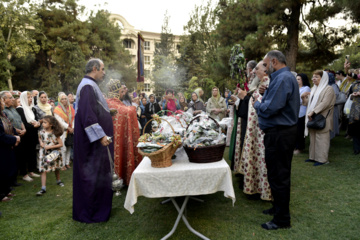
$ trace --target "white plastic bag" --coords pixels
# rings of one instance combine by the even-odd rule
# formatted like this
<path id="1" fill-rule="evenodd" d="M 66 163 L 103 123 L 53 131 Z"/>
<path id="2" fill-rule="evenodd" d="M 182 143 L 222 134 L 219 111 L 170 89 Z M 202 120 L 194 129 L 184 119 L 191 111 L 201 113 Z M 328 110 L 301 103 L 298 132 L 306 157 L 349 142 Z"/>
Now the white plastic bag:
<path id="1" fill-rule="evenodd" d="M 349 118 L 351 107 L 353 102 L 350 98 L 350 96 L 349 96 L 344 106 L 344 111 L 343 109 L 345 116 L 346 114 L 347 118 Z"/>

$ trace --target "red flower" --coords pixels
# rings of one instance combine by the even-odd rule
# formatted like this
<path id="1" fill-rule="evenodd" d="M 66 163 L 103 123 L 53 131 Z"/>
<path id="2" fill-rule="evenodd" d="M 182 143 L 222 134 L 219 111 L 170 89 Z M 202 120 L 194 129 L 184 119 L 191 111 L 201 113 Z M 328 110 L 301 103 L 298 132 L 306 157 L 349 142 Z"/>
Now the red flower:
<path id="1" fill-rule="evenodd" d="M 248 84 L 249 83 L 245 82 L 244 85 L 245 90 L 248 91 L 249 91 Z"/>

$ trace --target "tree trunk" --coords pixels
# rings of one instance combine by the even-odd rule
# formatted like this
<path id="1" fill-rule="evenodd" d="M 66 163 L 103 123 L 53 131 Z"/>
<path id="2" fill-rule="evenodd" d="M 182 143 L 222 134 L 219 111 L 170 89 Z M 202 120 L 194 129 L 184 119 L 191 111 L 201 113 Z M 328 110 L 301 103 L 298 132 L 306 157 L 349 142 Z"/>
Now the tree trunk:
<path id="1" fill-rule="evenodd" d="M 300 22 L 300 13 L 302 6 L 302 4 L 300 0 L 295 0 L 292 5 L 290 18 L 287 27 L 288 32 L 287 33 L 288 36 L 287 41 L 287 46 L 285 50 L 285 54 L 287 62 L 287 66 L 291 68 L 292 71 L 296 71 L 296 63 L 298 51 L 299 34 Z"/>
<path id="2" fill-rule="evenodd" d="M 9 91 L 13 91 L 12 79 L 10 70 L 8 69 L 7 68 L 8 77 L 9 75 L 8 79 L 8 83 Z M 9 54 L 11 53 L 7 54 L 7 60 L 10 64 L 11 57 L 11 54 Z"/>
<path id="3" fill-rule="evenodd" d="M 8 68 L 7 72 L 9 76 L 8 81 L 8 83 L 9 91 L 13 91 L 13 89 L 12 80 L 10 71 Z"/>

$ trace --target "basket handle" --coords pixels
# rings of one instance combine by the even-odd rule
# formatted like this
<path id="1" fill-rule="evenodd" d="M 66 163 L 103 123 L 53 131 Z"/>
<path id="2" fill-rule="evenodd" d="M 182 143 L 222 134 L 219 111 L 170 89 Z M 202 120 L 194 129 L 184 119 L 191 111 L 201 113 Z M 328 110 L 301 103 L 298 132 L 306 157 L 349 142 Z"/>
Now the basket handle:
<path id="1" fill-rule="evenodd" d="M 186 129 L 187 130 L 190 125 L 191 125 L 193 121 L 201 117 L 199 114 L 198 116 L 197 116 L 191 120 Z M 213 120 L 216 124 L 218 128 L 220 127 L 219 123 L 213 118 L 210 116 L 206 116 L 209 118 Z"/>
<path id="2" fill-rule="evenodd" d="M 170 112 L 174 115 L 176 115 L 175 112 L 174 112 L 170 110 L 162 110 L 157 113 L 155 114 L 160 115 L 160 113 L 166 112 Z"/>
<path id="3" fill-rule="evenodd" d="M 160 115 L 160 113 L 167 112 L 171 112 L 175 117 L 176 113 L 170 110 L 162 110 L 157 113 L 155 114 Z M 183 128 L 184 128 L 184 127 L 181 122 L 180 120 L 176 119 L 180 124 Z"/>
<path id="4" fill-rule="evenodd" d="M 155 120 L 154 119 L 150 119 L 145 125 L 143 129 L 143 134 L 142 135 L 146 134 L 145 133 L 146 126 L 151 122 Z M 161 121 L 166 121 L 170 126 L 174 134 L 175 134 L 175 131 L 171 124 L 166 120 L 165 119 L 161 119 Z"/>

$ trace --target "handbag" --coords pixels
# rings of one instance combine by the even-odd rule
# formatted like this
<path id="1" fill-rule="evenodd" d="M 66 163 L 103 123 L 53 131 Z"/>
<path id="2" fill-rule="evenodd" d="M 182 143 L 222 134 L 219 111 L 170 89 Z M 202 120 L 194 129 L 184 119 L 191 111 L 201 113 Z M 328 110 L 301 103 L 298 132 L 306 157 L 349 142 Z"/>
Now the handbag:
<path id="1" fill-rule="evenodd" d="M 342 92 L 339 92 L 338 97 L 337 95 L 335 105 L 337 105 L 345 103 L 347 99 L 346 96 L 346 94 Z"/>
<path id="2" fill-rule="evenodd" d="M 327 114 L 325 118 L 322 114 L 314 114 L 311 121 L 308 121 L 307 126 L 309 128 L 317 130 L 321 130 L 325 128 L 326 124 L 326 119 L 330 111 L 330 109 Z"/>
<path id="3" fill-rule="evenodd" d="M 73 140 L 74 135 L 69 133 L 68 133 L 66 138 L 65 141 L 65 146 L 68 147 L 73 146 L 73 144 L 74 138 Z"/>
<path id="4" fill-rule="evenodd" d="M 60 152 L 57 150 L 53 150 L 52 152 L 44 157 L 45 162 L 49 163 L 55 160 L 59 157 Z"/>

